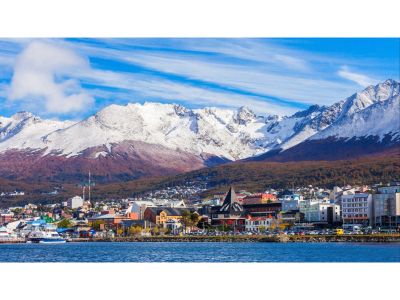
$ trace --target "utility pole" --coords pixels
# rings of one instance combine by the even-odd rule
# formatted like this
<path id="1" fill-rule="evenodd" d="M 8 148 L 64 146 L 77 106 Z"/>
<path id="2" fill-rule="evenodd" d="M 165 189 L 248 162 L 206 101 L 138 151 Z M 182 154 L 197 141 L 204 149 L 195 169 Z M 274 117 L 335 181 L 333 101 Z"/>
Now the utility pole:
<path id="1" fill-rule="evenodd" d="M 88 194 L 89 202 L 91 202 L 91 173 L 89 169 L 89 187 Z"/>

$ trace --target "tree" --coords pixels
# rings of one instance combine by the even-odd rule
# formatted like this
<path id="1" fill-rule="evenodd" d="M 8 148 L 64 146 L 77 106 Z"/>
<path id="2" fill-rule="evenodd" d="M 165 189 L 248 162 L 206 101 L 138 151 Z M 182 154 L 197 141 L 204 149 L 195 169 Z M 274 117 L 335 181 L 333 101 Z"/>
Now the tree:
<path id="1" fill-rule="evenodd" d="M 64 219 L 57 223 L 58 228 L 71 228 L 72 226 L 72 222 L 68 219 Z"/>
<path id="2" fill-rule="evenodd" d="M 193 212 L 192 214 L 191 212 L 190 218 L 191 222 L 191 226 L 197 226 L 198 222 L 199 222 L 200 218 L 199 214 L 197 212 Z"/>
<path id="3" fill-rule="evenodd" d="M 153 235 L 158 235 L 159 231 L 159 228 L 158 227 L 154 227 L 153 230 Z"/>
<path id="4" fill-rule="evenodd" d="M 135 236 L 140 235 L 142 231 L 142 227 L 140 226 L 131 226 L 129 229 L 129 235 L 131 235 Z"/>
<path id="5" fill-rule="evenodd" d="M 259 227 L 259 232 L 264 232 L 266 229 L 267 228 L 263 225 L 262 225 L 260 226 Z"/>
<path id="6" fill-rule="evenodd" d="M 121 236 L 123 233 L 123 229 L 122 228 L 118 228 L 116 234 L 117 232 L 117 236 Z"/>
<path id="7" fill-rule="evenodd" d="M 188 210 L 184 210 L 182 213 L 181 223 L 183 224 L 185 232 L 186 232 L 186 229 L 189 225 L 190 227 L 191 221 L 191 215 L 189 211 Z"/>
<path id="8" fill-rule="evenodd" d="M 198 223 L 200 218 L 199 214 L 196 212 L 191 212 L 187 210 L 184 210 L 182 213 L 182 214 L 181 222 L 184 226 L 185 233 L 187 228 L 187 227 L 192 228 L 190 227 L 197 226 Z"/>

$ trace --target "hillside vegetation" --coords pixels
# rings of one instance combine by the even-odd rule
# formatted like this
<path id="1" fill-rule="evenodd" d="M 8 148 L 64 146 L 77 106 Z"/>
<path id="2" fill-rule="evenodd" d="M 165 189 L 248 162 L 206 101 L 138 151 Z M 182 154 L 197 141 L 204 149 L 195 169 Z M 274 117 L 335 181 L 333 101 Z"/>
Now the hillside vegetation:
<path id="1" fill-rule="evenodd" d="M 392 181 L 400 181 L 400 152 L 397 150 L 377 156 L 368 157 L 351 160 L 331 161 L 309 161 L 280 163 L 276 162 L 237 162 L 199 170 L 175 176 L 142 179 L 122 182 L 96 185 L 93 189 L 93 200 L 99 200 L 109 198 L 119 199 L 132 196 L 155 189 L 184 184 L 191 181 L 206 182 L 210 188 L 203 196 L 211 195 L 217 192 L 225 192 L 228 186 L 233 184 L 238 189 L 244 189 L 255 192 L 263 191 L 268 188 L 290 188 L 294 186 L 302 186 L 311 185 L 330 188 L 335 185 L 354 184 L 363 184 L 386 183 Z M 26 192 L 25 196 L 10 198 L 0 198 L 0 206 L 30 202 L 43 203 L 51 203 L 64 201 L 69 197 L 81 193 L 81 189 L 77 185 L 53 182 L 49 183 L 39 183 L 4 180 L 0 180 L 0 190 L 11 190 L 20 189 Z M 53 190 L 56 186 L 59 190 L 59 195 L 49 195 L 43 192 Z"/>

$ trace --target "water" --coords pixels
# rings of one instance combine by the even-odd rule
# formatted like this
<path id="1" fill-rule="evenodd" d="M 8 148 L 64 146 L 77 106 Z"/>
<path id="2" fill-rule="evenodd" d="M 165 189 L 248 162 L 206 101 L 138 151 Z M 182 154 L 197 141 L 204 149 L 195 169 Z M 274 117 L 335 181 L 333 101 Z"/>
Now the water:
<path id="1" fill-rule="evenodd" d="M 400 244 L 396 243 L 384 244 L 360 243 L 236 243 L 204 243 L 166 242 L 104 243 L 94 242 L 89 243 L 43 244 L 0 244 L 0 262 L 400 262 Z"/>

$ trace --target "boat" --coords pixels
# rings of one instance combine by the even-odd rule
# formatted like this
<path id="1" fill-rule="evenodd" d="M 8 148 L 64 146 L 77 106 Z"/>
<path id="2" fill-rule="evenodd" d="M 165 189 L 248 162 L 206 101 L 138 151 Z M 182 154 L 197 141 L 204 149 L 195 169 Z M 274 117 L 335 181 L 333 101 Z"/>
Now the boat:
<path id="1" fill-rule="evenodd" d="M 66 243 L 66 239 L 62 238 L 56 231 L 35 230 L 30 232 L 27 238 L 27 243 L 38 243 L 45 244 Z"/>

